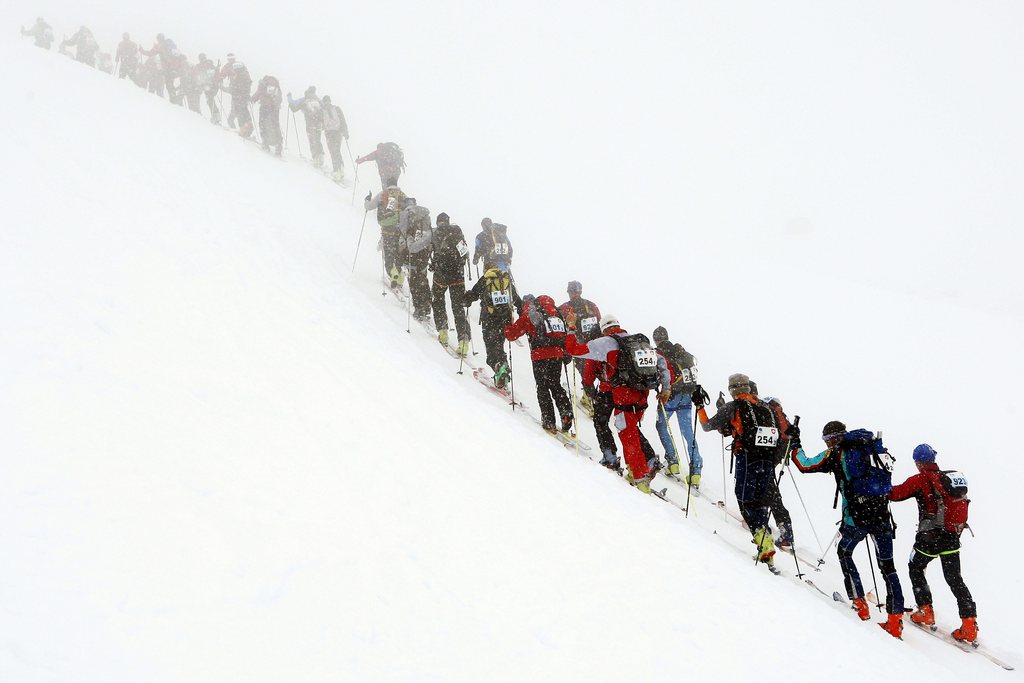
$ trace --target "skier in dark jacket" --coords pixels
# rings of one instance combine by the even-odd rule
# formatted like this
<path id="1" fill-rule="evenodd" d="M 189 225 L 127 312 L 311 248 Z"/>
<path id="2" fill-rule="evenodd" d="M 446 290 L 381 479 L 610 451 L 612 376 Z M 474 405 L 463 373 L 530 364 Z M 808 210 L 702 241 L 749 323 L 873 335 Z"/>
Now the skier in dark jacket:
<path id="1" fill-rule="evenodd" d="M 769 500 L 769 508 L 778 528 L 777 545 L 785 550 L 791 548 L 794 540 L 791 516 L 783 501 L 779 487 L 779 481 L 774 475 L 770 483 Z M 781 439 L 776 451 L 775 466 L 788 462 L 789 450 L 786 439 L 799 439 L 800 430 L 798 426 L 790 422 L 778 398 L 767 396 L 762 399 L 774 413 L 779 427 Z M 751 390 L 754 396 L 760 398 L 756 384 L 751 380 Z"/>
<path id="2" fill-rule="evenodd" d="M 480 301 L 481 310 L 479 320 L 486 351 L 486 363 L 493 370 L 495 386 L 502 388 L 509 382 L 510 370 L 504 346 L 504 328 L 513 322 L 516 310 L 522 310 L 522 301 L 509 274 L 494 263 L 486 263 L 484 274 L 467 293 L 463 303 L 468 307 L 473 301 Z"/>
<path id="3" fill-rule="evenodd" d="M 235 60 L 231 67 L 228 86 L 222 89 L 231 94 L 231 107 L 230 118 L 238 123 L 239 135 L 246 138 L 250 137 L 254 128 L 249 108 L 250 104 L 250 94 L 252 79 L 245 65 L 240 61 Z"/>
<path id="4" fill-rule="evenodd" d="M 75 46 L 75 57 L 76 61 L 95 67 L 95 57 L 98 50 L 98 44 L 90 30 L 86 26 L 81 26 L 79 30 L 70 38 L 61 43 L 61 47 Z"/>
<path id="5" fill-rule="evenodd" d="M 481 232 L 476 235 L 473 261 L 474 265 L 480 261 L 497 263 L 505 271 L 511 273 L 511 265 L 513 254 L 512 246 L 507 236 L 507 226 L 499 223 L 494 223 L 489 217 L 481 220 Z"/>
<path id="6" fill-rule="evenodd" d="M 443 345 L 448 345 L 448 320 L 444 293 L 449 292 L 458 342 L 457 351 L 458 355 L 465 357 L 469 350 L 470 330 L 464 303 L 465 299 L 466 264 L 468 249 L 461 228 L 457 225 L 451 225 L 449 217 L 446 213 L 439 213 L 436 218 L 436 229 L 434 233 L 434 244 L 429 267 L 433 274 L 432 283 L 432 306 L 434 323 L 438 331 L 438 340 Z"/>
<path id="7" fill-rule="evenodd" d="M 799 436 L 791 441 L 792 461 L 802 473 L 826 473 L 835 477 L 838 491 L 842 496 L 843 515 L 837 552 L 848 596 L 861 619 L 867 621 L 871 617 L 859 573 L 852 557 L 858 544 L 870 535 L 874 542 L 877 563 L 887 588 L 886 609 L 889 618 L 880 625 L 894 637 L 901 638 L 904 599 L 893 557 L 893 545 L 894 531 L 888 509 L 887 493 L 879 496 L 861 494 L 856 491 L 870 476 L 869 459 L 864 454 L 865 449 L 874 442 L 872 432 L 862 429 L 849 431 L 841 421 L 831 421 L 824 426 L 822 437 L 828 449 L 810 458 L 803 451 Z"/>
<path id="8" fill-rule="evenodd" d="M 333 104 L 330 96 L 324 96 L 322 101 L 323 107 L 323 117 L 324 133 L 332 163 L 332 179 L 339 183 L 343 180 L 344 172 L 344 164 L 341 149 L 342 141 L 348 139 L 348 132 L 347 123 L 340 107 Z"/>
<path id="9" fill-rule="evenodd" d="M 935 557 L 940 559 L 944 577 L 957 602 L 962 625 L 951 634 L 954 639 L 974 643 L 978 632 L 976 604 L 961 575 L 960 559 L 962 523 L 954 519 L 956 511 L 966 516 L 966 501 L 952 501 L 944 486 L 943 475 L 963 478 L 956 472 L 943 473 L 935 462 L 936 452 L 929 444 L 920 444 L 913 450 L 913 459 L 919 472 L 901 484 L 894 486 L 889 496 L 891 501 L 903 501 L 912 497 L 916 499 L 919 513 L 919 525 L 909 566 L 909 573 L 918 609 L 910 615 L 913 622 L 935 629 L 935 619 L 931 591 L 924 574 L 928 565 Z M 954 505 L 961 506 L 960 510 L 952 509 Z"/>
<path id="10" fill-rule="evenodd" d="M 211 114 L 211 122 L 216 125 L 220 125 L 220 112 L 217 102 L 217 96 L 219 92 L 218 69 L 205 53 L 200 53 L 194 69 L 194 81 L 203 94 Z"/>
<path id="11" fill-rule="evenodd" d="M 271 75 L 266 75 L 260 81 L 255 91 L 251 97 L 251 102 L 259 103 L 259 124 L 260 136 L 263 149 L 269 151 L 273 146 L 275 156 L 282 156 L 283 137 L 280 126 L 280 110 L 282 103 L 282 97 L 280 85 L 277 78 Z"/>
<path id="12" fill-rule="evenodd" d="M 48 50 L 50 49 L 54 39 L 52 29 L 40 16 L 31 28 L 27 30 L 22 26 L 20 35 L 33 37 L 35 46 Z"/>
<path id="13" fill-rule="evenodd" d="M 163 33 L 158 33 L 154 45 L 148 50 L 140 47 L 140 53 L 148 57 L 158 56 L 159 60 L 153 63 L 158 65 L 160 74 L 163 79 L 169 98 L 173 101 L 178 101 L 179 96 L 175 88 L 174 80 L 175 74 L 174 70 L 177 60 L 172 53 L 177 49 L 174 41 L 165 37 Z"/>
<path id="14" fill-rule="evenodd" d="M 378 250 L 382 251 L 385 272 L 391 288 L 396 290 L 404 284 L 404 277 L 402 270 L 406 260 L 400 249 L 400 235 L 399 230 L 400 214 L 406 203 L 406 195 L 397 185 L 397 181 L 393 180 L 386 185 L 385 189 L 375 195 L 368 193 L 364 201 L 364 207 L 366 211 L 376 210 L 377 218 L 381 231 L 381 236 Z"/>
<path id="15" fill-rule="evenodd" d="M 123 79 L 129 76 L 134 81 L 136 72 L 138 68 L 139 52 L 139 48 L 137 44 L 131 40 L 129 33 L 124 33 L 121 42 L 118 44 L 115 55 L 115 61 L 119 64 L 118 69 L 118 78 Z"/>
<path id="16" fill-rule="evenodd" d="M 304 115 L 306 129 L 313 165 L 319 168 L 323 166 L 324 152 L 322 141 L 323 127 L 323 108 L 321 100 L 316 94 L 316 86 L 309 86 L 305 92 L 304 96 L 297 100 L 293 99 L 291 93 L 287 95 L 290 109 L 294 112 L 301 109 Z"/>
<path id="17" fill-rule="evenodd" d="M 705 395 L 702 389 L 692 392 L 691 401 L 696 406 L 699 420 L 704 431 L 718 431 L 733 437 L 733 455 L 735 459 L 735 493 L 741 513 L 751 532 L 758 551 L 758 560 L 774 567 L 775 548 L 769 525 L 769 506 L 770 480 L 774 480 L 774 459 L 780 436 L 777 421 L 771 409 L 753 395 L 748 375 L 737 373 L 729 377 L 729 391 L 733 401 L 719 400 L 717 414 L 711 418 L 707 416 L 704 406 Z"/>
<path id="18" fill-rule="evenodd" d="M 560 381 L 563 367 L 570 359 L 565 350 L 566 325 L 551 296 L 542 295 L 535 298 L 531 296 L 524 297 L 523 310 L 518 320 L 504 328 L 504 335 L 510 342 L 524 335 L 528 335 L 531 351 L 531 359 L 543 429 L 550 431 L 556 430 L 555 413 L 552 403 L 557 407 L 560 419 L 559 426 L 563 432 L 569 432 L 573 425 L 573 412 L 572 405 Z"/>
<path id="19" fill-rule="evenodd" d="M 428 279 L 428 269 L 433 241 L 433 227 L 431 223 L 429 209 L 419 206 L 414 198 L 407 198 L 405 208 L 399 213 L 400 252 L 407 256 L 409 275 L 409 288 L 413 306 L 413 317 L 423 323 L 429 318 L 432 304 L 430 286 Z"/>

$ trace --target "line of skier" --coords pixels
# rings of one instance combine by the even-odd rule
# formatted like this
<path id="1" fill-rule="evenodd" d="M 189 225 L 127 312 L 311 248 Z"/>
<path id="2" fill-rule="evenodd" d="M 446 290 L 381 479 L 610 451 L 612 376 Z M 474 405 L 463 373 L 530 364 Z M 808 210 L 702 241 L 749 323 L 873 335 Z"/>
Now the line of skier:
<path id="1" fill-rule="evenodd" d="M 375 162 L 383 189 L 364 198 L 365 212 L 374 211 L 381 231 L 379 246 L 385 285 L 402 292 L 407 279 L 413 317 L 426 327 L 432 322 L 439 343 L 459 358 L 467 358 L 472 340 L 468 309 L 477 302 L 486 362 L 496 389 L 507 392 L 512 376 L 506 344 L 527 337 L 543 429 L 570 434 L 576 425 L 569 388 L 582 383 L 581 409 L 592 418 L 603 466 L 624 476 L 640 491 L 651 494 L 651 481 L 662 471 L 699 491 L 703 462 L 694 432 L 696 427 L 731 438 L 735 496 L 760 561 L 773 568 L 776 548 L 793 549 L 793 526 L 779 489 L 778 467 L 793 465 L 801 473 L 827 473 L 836 480 L 836 500 L 842 499 L 842 519 L 835 540 L 847 594 L 861 619 L 870 620 L 870 608 L 852 552 L 869 537 L 886 589 L 887 620 L 880 625 L 893 636 L 902 636 L 905 599 L 893 555 L 894 524 L 889 503 L 915 498 L 919 512 L 919 526 L 908 571 L 917 607 L 910 616 L 915 623 L 933 628 L 936 622 L 925 568 L 937 557 L 958 605 L 962 625 L 951 634 L 957 641 L 977 641 L 976 607 L 960 572 L 960 537 L 967 526 L 967 480 L 960 472 L 939 469 L 934 448 L 923 443 L 912 451 L 918 474 L 893 487 L 892 460 L 880 437 L 865 429 L 849 429 L 840 421 L 829 421 L 821 432 L 825 448 L 812 456 L 804 451 L 798 419 L 790 421 L 777 397 L 759 397 L 757 385 L 741 372 L 728 377 L 729 400 L 720 392 L 714 415 L 708 415 L 709 396 L 698 381 L 696 359 L 660 325 L 651 336 L 628 332 L 615 315 L 602 314 L 596 303 L 584 298 L 581 282 L 568 282 L 566 301 L 558 306 L 549 294 L 520 294 L 511 269 L 514 253 L 507 226 L 483 217 L 471 250 L 461 227 L 442 211 L 432 224 L 429 211 L 398 186 L 405 158 L 395 143 L 382 143 L 355 163 Z M 228 123 L 246 137 L 252 132 L 251 102 L 259 103 L 261 144 L 281 155 L 281 87 L 275 76 L 264 75 L 253 94 L 247 68 L 230 53 L 223 67 L 202 55 L 192 65 L 162 33 L 150 50 L 140 49 L 125 33 L 117 51 L 118 74 L 176 102 L 199 112 L 199 96 L 204 93 L 213 123 L 219 123 L 218 92 L 232 95 Z M 287 94 L 290 110 L 303 112 L 314 165 L 323 162 L 322 132 L 326 137 L 337 179 L 341 180 L 340 142 L 349 135 L 342 111 L 311 85 L 298 100 Z M 652 391 L 656 393 L 657 431 L 666 458 L 664 465 L 640 428 Z M 63 44 L 76 47 L 78 60 L 91 64 L 95 41 L 84 27 Z M 33 37 L 37 46 L 50 50 L 53 30 L 41 19 L 22 34 Z M 686 474 L 670 428 L 675 416 L 686 452 Z M 454 348 L 449 337 L 449 305 L 456 335 Z M 616 432 L 625 467 L 621 463 L 612 429 Z"/>

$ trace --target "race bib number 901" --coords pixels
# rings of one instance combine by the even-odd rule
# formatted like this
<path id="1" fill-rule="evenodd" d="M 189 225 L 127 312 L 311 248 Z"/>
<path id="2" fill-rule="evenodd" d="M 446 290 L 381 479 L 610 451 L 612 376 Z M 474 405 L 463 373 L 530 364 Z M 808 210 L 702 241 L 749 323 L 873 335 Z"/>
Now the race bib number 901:
<path id="1" fill-rule="evenodd" d="M 638 368 L 653 368 L 657 367 L 657 353 L 652 349 L 638 349 L 634 351 L 634 359 Z"/>
<path id="2" fill-rule="evenodd" d="M 565 333 L 565 325 L 562 319 L 557 317 L 548 317 L 545 322 L 548 333 Z"/>
<path id="3" fill-rule="evenodd" d="M 510 302 L 510 294 L 506 289 L 501 291 L 495 291 L 491 293 L 492 303 L 494 305 L 508 305 Z"/>
<path id="4" fill-rule="evenodd" d="M 766 427 L 758 426 L 755 438 L 755 446 L 771 447 L 773 448 L 777 446 L 779 437 L 779 429 L 772 427 Z"/>
<path id="5" fill-rule="evenodd" d="M 597 325 L 598 321 L 596 317 L 589 317 L 581 320 L 581 329 L 583 333 L 588 333 L 592 331 Z"/>

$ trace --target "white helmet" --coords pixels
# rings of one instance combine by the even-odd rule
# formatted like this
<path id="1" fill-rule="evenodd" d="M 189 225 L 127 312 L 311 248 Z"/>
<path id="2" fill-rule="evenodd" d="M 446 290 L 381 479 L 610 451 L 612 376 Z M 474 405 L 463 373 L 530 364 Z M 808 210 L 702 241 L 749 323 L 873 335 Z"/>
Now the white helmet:
<path id="1" fill-rule="evenodd" d="M 618 326 L 620 324 L 618 319 L 615 315 L 611 314 L 605 314 L 600 321 L 600 329 L 603 334 L 608 328 Z"/>

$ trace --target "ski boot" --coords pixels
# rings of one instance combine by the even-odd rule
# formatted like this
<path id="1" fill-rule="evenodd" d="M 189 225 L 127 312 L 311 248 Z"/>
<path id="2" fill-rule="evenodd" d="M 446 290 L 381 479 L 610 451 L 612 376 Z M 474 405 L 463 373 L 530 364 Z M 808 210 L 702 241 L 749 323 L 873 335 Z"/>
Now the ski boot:
<path id="1" fill-rule="evenodd" d="M 593 404 L 589 396 L 585 392 L 580 399 L 580 407 L 587 413 L 591 415 L 593 414 L 594 410 Z"/>
<path id="2" fill-rule="evenodd" d="M 507 364 L 504 362 L 500 362 L 495 372 L 494 381 L 495 386 L 499 389 L 503 389 L 508 382 L 510 375 L 510 371 Z"/>
<path id="3" fill-rule="evenodd" d="M 664 464 L 662 463 L 660 459 L 656 458 L 652 461 L 648 462 L 648 466 L 650 470 L 649 479 L 653 480 L 654 477 L 664 468 Z"/>
<path id="4" fill-rule="evenodd" d="M 447 346 L 449 341 L 448 334 L 448 329 L 443 329 L 438 332 L 438 339 L 439 343 L 443 346 Z"/>
<path id="5" fill-rule="evenodd" d="M 870 620 L 870 608 L 865 598 L 863 597 L 859 597 L 852 600 L 853 608 L 856 611 L 857 615 L 862 621 L 866 621 Z"/>
<path id="6" fill-rule="evenodd" d="M 928 626 L 932 631 L 936 630 L 935 617 L 932 605 L 922 605 L 910 615 L 911 621 L 919 625 Z"/>
<path id="7" fill-rule="evenodd" d="M 700 488 L 701 474 L 692 474 L 687 477 L 687 484 L 692 487 L 696 489 Z"/>
<path id="8" fill-rule="evenodd" d="M 787 524 L 780 523 L 778 526 L 779 536 L 776 540 L 777 547 L 784 550 L 791 550 L 793 545 L 793 536 L 792 531 Z"/>
<path id="9" fill-rule="evenodd" d="M 339 183 L 343 182 L 343 171 L 340 170 L 332 172 L 331 177 L 334 182 Z"/>
<path id="10" fill-rule="evenodd" d="M 402 283 L 403 278 L 401 272 L 398 268 L 393 266 L 389 271 L 390 279 L 390 285 L 392 289 L 396 289 L 400 287 Z"/>
<path id="11" fill-rule="evenodd" d="M 461 357 L 465 358 L 469 352 L 469 345 L 468 341 L 463 339 L 458 342 L 457 354 Z"/>
<path id="12" fill-rule="evenodd" d="M 634 484 L 638 490 L 645 494 L 651 494 L 650 482 L 652 477 L 648 476 L 635 480 Z"/>
<path id="13" fill-rule="evenodd" d="M 667 474 L 675 476 L 679 476 L 681 472 L 679 463 L 678 462 L 674 463 L 670 463 L 666 470 Z"/>
<path id="14" fill-rule="evenodd" d="M 887 620 L 878 624 L 882 629 L 894 637 L 902 640 L 903 622 L 903 613 L 897 614 L 889 614 Z"/>
<path id="15" fill-rule="evenodd" d="M 955 640 L 977 646 L 978 628 L 976 621 L 976 617 L 968 617 L 962 619 L 962 625 L 951 633 L 952 636 Z"/>
<path id="16" fill-rule="evenodd" d="M 609 449 L 603 449 L 600 464 L 604 467 L 615 472 L 621 476 L 623 473 L 619 458 L 618 458 L 617 454 Z"/>
<path id="17" fill-rule="evenodd" d="M 546 421 L 542 423 L 542 428 L 546 431 L 550 433 L 556 433 L 556 427 L 554 422 L 548 422 Z"/>
<path id="18" fill-rule="evenodd" d="M 568 433 L 572 429 L 573 423 L 573 418 L 571 414 L 566 415 L 562 416 L 561 421 L 562 425 L 560 430 L 564 433 Z"/>
<path id="19" fill-rule="evenodd" d="M 773 558 L 776 551 L 771 534 L 766 527 L 761 527 L 754 532 L 752 541 L 757 547 L 756 560 L 769 564 L 773 564 Z"/>

